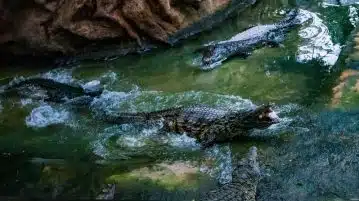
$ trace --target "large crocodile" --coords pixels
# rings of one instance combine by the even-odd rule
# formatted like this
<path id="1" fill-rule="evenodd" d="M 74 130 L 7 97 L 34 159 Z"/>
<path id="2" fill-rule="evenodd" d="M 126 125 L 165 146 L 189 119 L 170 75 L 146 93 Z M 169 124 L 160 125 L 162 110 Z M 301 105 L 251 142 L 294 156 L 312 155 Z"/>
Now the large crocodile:
<path id="1" fill-rule="evenodd" d="M 72 85 L 63 83 L 50 79 L 38 77 L 32 78 L 21 78 L 15 79 L 8 84 L 0 88 L 2 92 L 1 94 L 4 95 L 17 91 L 22 88 L 31 86 L 40 88 L 45 90 L 46 96 L 44 99 L 45 101 L 58 102 L 64 102 L 68 100 L 80 97 L 87 96 L 92 100 L 93 97 L 98 96 L 102 93 L 102 88 L 99 81 L 94 81 L 87 83 L 83 86 L 77 85 Z"/>
<path id="2" fill-rule="evenodd" d="M 242 159 L 239 163 L 234 169 L 232 175 L 232 182 L 224 185 L 218 188 L 203 194 L 201 197 L 200 201 L 255 201 L 256 194 L 257 190 L 257 186 L 261 177 L 261 173 L 260 171 L 259 164 L 257 161 L 257 147 L 251 147 L 247 156 L 247 157 Z"/>
<path id="3" fill-rule="evenodd" d="M 284 19 L 277 23 L 264 25 L 259 25 L 248 29 L 234 36 L 228 40 L 217 42 L 219 43 L 210 44 L 196 50 L 202 53 L 202 57 L 201 70 L 211 70 L 217 67 L 224 61 L 231 57 L 238 56 L 245 58 L 255 49 L 268 45 L 271 46 L 277 46 L 283 41 L 285 37 L 285 33 L 302 23 L 302 20 L 297 18 L 299 12 L 298 8 L 290 11 Z"/>
<path id="4" fill-rule="evenodd" d="M 204 106 L 197 106 L 173 108 L 157 111 L 145 113 L 121 113 L 116 115 L 100 114 L 100 118 L 108 122 L 120 124 L 142 122 L 146 123 L 158 120 L 162 120 L 164 125 L 162 131 L 179 133 L 184 132 L 190 137 L 194 138 L 201 144 L 203 148 L 213 145 L 215 143 L 229 141 L 240 137 L 247 136 L 250 130 L 255 129 L 263 129 L 268 127 L 271 125 L 279 122 L 279 118 L 269 105 L 263 105 L 253 109 L 242 111 L 229 111 L 211 108 Z"/>

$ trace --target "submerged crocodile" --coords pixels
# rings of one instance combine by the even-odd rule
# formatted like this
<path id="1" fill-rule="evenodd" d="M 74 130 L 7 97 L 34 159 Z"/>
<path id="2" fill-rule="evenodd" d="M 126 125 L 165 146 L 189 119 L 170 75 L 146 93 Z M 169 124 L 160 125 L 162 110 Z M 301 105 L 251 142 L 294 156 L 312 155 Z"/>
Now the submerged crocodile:
<path id="1" fill-rule="evenodd" d="M 44 99 L 45 101 L 58 102 L 64 102 L 68 100 L 86 96 L 91 98 L 98 96 L 102 93 L 103 89 L 98 81 L 87 82 L 84 86 L 76 85 L 72 85 L 63 83 L 50 79 L 35 77 L 37 78 L 22 78 L 16 79 L 12 81 L 8 84 L 2 87 L 1 86 L 2 95 L 5 95 L 11 93 L 20 89 L 24 87 L 28 87 L 33 86 L 45 90 L 46 96 Z"/>
<path id="2" fill-rule="evenodd" d="M 207 45 L 197 50 L 202 53 L 202 61 L 200 69 L 204 70 L 211 70 L 217 67 L 224 61 L 231 57 L 238 56 L 244 58 L 251 54 L 254 49 L 262 47 L 267 45 L 270 46 L 277 46 L 284 40 L 286 32 L 288 32 L 293 28 L 297 26 L 302 23 L 300 19 L 297 18 L 299 12 L 297 9 L 290 11 L 284 19 L 277 23 L 264 25 L 259 25 L 248 29 L 240 33 L 225 41 L 221 41 L 217 43 Z"/>
<path id="3" fill-rule="evenodd" d="M 246 157 L 240 160 L 236 166 L 233 169 L 231 182 L 223 185 L 208 192 L 201 193 L 199 201 L 255 201 L 257 191 L 257 187 L 262 175 L 257 158 L 257 148 L 253 146 L 249 150 Z M 97 197 L 97 199 L 106 200 L 116 200 L 115 196 L 116 192 L 116 188 L 115 184 L 108 184 Z"/>
<path id="4" fill-rule="evenodd" d="M 257 160 L 257 147 L 251 147 L 247 156 L 247 157 L 242 159 L 239 163 L 234 169 L 232 175 L 232 182 L 224 185 L 218 188 L 203 194 L 201 197 L 200 201 L 255 201 L 256 194 L 257 190 L 257 186 L 261 177 L 261 174 L 258 161 Z"/>
<path id="5" fill-rule="evenodd" d="M 250 130 L 255 129 L 263 129 L 268 127 L 271 125 L 279 122 L 279 118 L 269 105 L 263 105 L 253 109 L 242 111 L 228 111 L 201 106 L 172 108 L 164 110 L 145 113 L 121 113 L 115 116 L 114 115 L 100 114 L 101 119 L 111 123 L 123 124 L 128 123 L 136 123 L 141 122 L 146 123 L 158 120 L 162 120 L 164 125 L 162 131 L 179 133 L 184 132 L 190 137 L 195 138 L 201 144 L 203 148 L 210 146 L 218 142 L 224 142 L 248 135 Z"/>

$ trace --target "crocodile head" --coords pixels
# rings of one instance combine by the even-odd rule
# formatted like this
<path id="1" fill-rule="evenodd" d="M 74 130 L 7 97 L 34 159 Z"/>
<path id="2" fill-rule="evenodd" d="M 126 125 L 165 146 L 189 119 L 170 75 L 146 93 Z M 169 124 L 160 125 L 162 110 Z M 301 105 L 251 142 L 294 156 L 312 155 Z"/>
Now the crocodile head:
<path id="1" fill-rule="evenodd" d="M 280 119 L 276 113 L 272 110 L 271 105 L 262 105 L 253 110 L 254 111 L 249 112 L 243 120 L 248 124 L 247 127 L 252 128 L 262 129 L 267 128 L 273 124 L 279 123 Z"/>
<path id="2" fill-rule="evenodd" d="M 227 49 L 222 47 L 222 45 L 216 44 L 214 45 L 210 45 L 203 48 L 202 55 L 202 64 L 201 69 L 204 70 L 210 70 L 221 64 L 221 62 L 227 59 L 228 55 L 228 51 Z"/>

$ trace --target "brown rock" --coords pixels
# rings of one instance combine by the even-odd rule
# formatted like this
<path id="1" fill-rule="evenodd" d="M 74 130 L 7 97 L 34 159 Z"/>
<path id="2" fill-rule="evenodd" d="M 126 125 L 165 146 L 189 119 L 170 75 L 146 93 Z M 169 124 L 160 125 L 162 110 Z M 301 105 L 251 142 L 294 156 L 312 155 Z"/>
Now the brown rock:
<path id="1" fill-rule="evenodd" d="M 83 51 L 86 46 L 108 39 L 115 39 L 120 43 L 124 43 L 136 41 L 140 45 L 145 41 L 153 40 L 167 43 L 170 36 L 179 30 L 200 19 L 227 5 L 230 0 L 31 0 L 25 1 L 15 0 L 11 1 L 5 0 L 0 0 L 0 50 L 4 53 L 10 52 L 16 55 L 43 55 L 49 53 L 55 53 L 72 54 Z"/>
<path id="2" fill-rule="evenodd" d="M 350 69 L 343 71 L 339 78 L 339 82 L 336 86 L 332 88 L 333 94 L 331 101 L 331 107 L 335 107 L 339 105 L 343 96 L 343 92 L 348 83 L 349 78 L 354 77 L 358 77 L 359 73 L 359 71 Z M 359 92 L 359 78 L 356 79 L 356 84 L 352 87 L 349 89 L 355 92 Z"/>

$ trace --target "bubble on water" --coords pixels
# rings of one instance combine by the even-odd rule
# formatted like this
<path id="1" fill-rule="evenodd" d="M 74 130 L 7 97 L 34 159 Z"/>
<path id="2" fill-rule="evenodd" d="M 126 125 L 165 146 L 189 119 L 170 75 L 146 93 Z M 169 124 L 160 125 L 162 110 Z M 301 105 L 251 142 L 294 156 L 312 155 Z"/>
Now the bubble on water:
<path id="1" fill-rule="evenodd" d="M 60 69 L 55 69 L 45 73 L 40 76 L 47 79 L 51 79 L 61 83 L 70 83 L 74 82 L 74 80 L 72 76 L 72 70 L 74 69 L 64 69 L 58 68 Z"/>
<path id="2" fill-rule="evenodd" d="M 56 109 L 48 105 L 42 105 L 42 106 L 35 108 L 31 111 L 30 115 L 27 116 L 25 120 L 27 126 L 30 127 L 42 128 L 51 125 L 58 124 L 62 124 L 69 120 L 70 118 L 70 113 L 67 111 L 63 109 Z"/>
<path id="3" fill-rule="evenodd" d="M 331 66 L 335 64 L 338 58 L 341 51 L 341 46 L 338 44 L 334 44 L 332 40 L 331 36 L 327 27 L 319 17 L 317 14 L 301 9 L 300 10 L 300 15 L 303 18 L 311 18 L 312 22 L 308 26 L 304 26 L 299 30 L 299 35 L 303 40 L 302 44 L 298 48 L 297 57 L 297 61 L 303 63 L 316 59 L 320 60 L 326 65 Z"/>

